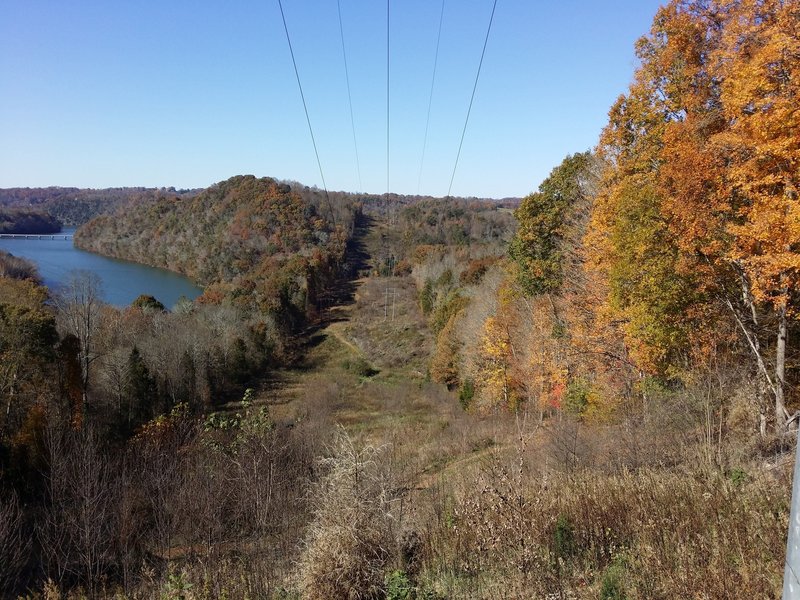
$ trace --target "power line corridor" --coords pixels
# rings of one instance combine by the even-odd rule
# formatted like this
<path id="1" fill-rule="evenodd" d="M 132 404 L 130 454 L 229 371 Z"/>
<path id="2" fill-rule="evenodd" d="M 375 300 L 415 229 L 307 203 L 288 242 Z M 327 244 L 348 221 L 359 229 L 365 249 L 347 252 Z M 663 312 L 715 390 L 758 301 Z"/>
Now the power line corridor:
<path id="1" fill-rule="evenodd" d="M 391 100 L 392 14 L 391 0 L 386 1 L 386 119 L 386 196 L 391 193 L 392 150 L 391 143 Z M 469 100 L 464 123 L 458 143 L 456 155 L 447 190 L 447 197 L 450 197 L 457 172 L 478 86 L 497 7 L 498 0 L 493 0 L 491 12 Z M 330 201 L 322 163 L 308 108 L 285 14 L 282 0 L 278 0 L 278 4 L 303 108 L 314 152 L 326 198 L 332 217 L 333 211 Z M 339 33 L 341 44 L 345 79 L 357 174 L 359 186 L 363 187 L 358 138 L 356 131 L 356 112 L 353 106 L 350 69 L 348 63 L 347 47 L 344 23 L 342 13 L 341 0 L 337 0 L 337 10 Z M 428 100 L 418 179 L 418 194 L 421 183 L 431 123 L 431 117 L 445 14 L 445 0 L 441 4 L 433 64 L 433 70 Z"/>

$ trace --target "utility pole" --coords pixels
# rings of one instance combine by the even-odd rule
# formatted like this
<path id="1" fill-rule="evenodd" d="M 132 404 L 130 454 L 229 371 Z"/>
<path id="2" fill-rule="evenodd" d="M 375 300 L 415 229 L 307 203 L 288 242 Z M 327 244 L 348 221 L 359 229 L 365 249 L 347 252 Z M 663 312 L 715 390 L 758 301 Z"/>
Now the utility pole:
<path id="1" fill-rule="evenodd" d="M 396 294 L 396 288 L 395 288 L 391 291 L 393 291 L 393 298 L 392 317 L 392 321 L 394 321 L 395 317 Z"/>
<path id="2" fill-rule="evenodd" d="M 800 600 L 800 442 L 800 437 L 796 441 L 795 463 L 793 477 L 792 496 L 784 573 L 783 600 Z M 798 430 L 798 436 L 800 436 L 800 430 Z"/>
<path id="3" fill-rule="evenodd" d="M 385 293 L 384 312 L 384 320 L 386 320 L 388 315 L 388 296 L 389 292 L 388 285 L 385 289 Z"/>

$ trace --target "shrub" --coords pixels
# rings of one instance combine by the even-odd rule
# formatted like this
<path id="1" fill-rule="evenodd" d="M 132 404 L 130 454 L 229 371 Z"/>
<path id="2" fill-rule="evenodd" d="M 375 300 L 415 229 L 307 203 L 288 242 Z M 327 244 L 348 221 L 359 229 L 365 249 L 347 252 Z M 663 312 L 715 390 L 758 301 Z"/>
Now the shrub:
<path id="1" fill-rule="evenodd" d="M 576 546 L 574 528 L 569 518 L 564 515 L 559 515 L 556 524 L 553 535 L 554 545 L 554 552 L 557 558 L 562 559 L 568 559 L 575 555 L 576 551 Z"/>
<path id="2" fill-rule="evenodd" d="M 479 259 L 471 260 L 464 271 L 461 272 L 459 279 L 462 284 L 469 285 L 478 285 L 481 281 L 489 268 L 498 261 L 496 257 L 488 257 Z"/>
<path id="3" fill-rule="evenodd" d="M 361 378 L 367 378 L 378 374 L 379 370 L 375 369 L 364 357 L 360 356 L 352 359 L 345 359 L 342 364 L 345 369 L 350 372 Z"/>
<path id="4" fill-rule="evenodd" d="M 465 411 L 469 409 L 475 394 L 475 389 L 473 381 L 468 379 L 463 382 L 459 391 L 459 402 L 461 406 Z"/>
<path id="5" fill-rule="evenodd" d="M 187 581 L 186 574 L 182 572 L 174 572 L 170 573 L 167 581 L 162 588 L 160 596 L 161 600 L 188 600 L 193 597 L 191 590 L 193 585 Z"/>
<path id="6" fill-rule="evenodd" d="M 573 414 L 578 415 L 584 414 L 589 407 L 592 390 L 590 382 L 583 378 L 575 378 L 569 382 L 566 392 L 564 404 L 566 409 Z"/>
<path id="7" fill-rule="evenodd" d="M 453 281 L 453 274 L 452 270 L 448 268 L 449 269 L 445 269 L 436 281 L 436 287 L 445 287 L 450 286 Z"/>
<path id="8" fill-rule="evenodd" d="M 142 294 L 134 300 L 131 306 L 134 308 L 138 308 L 147 311 L 162 312 L 165 310 L 165 306 L 153 296 L 151 295 Z"/>
<path id="9" fill-rule="evenodd" d="M 748 477 L 747 473 L 741 468 L 737 467 L 737 468 L 732 469 L 729 475 L 731 483 L 736 487 L 740 486 L 746 482 Z"/>
<path id="10" fill-rule="evenodd" d="M 400 570 L 394 570 L 387 575 L 385 580 L 386 586 L 386 600 L 412 600 L 415 596 L 414 591 L 414 587 L 406 573 Z"/>
<path id="11" fill-rule="evenodd" d="M 458 291 L 453 291 L 448 294 L 446 298 L 435 306 L 431 320 L 431 329 L 437 334 L 446 326 L 450 319 L 456 316 L 461 310 L 467 306 L 469 299 L 459 294 Z"/>
<path id="12" fill-rule="evenodd" d="M 433 310 L 435 298 L 435 293 L 433 289 L 433 283 L 430 279 L 426 279 L 422 289 L 419 293 L 419 303 L 423 314 L 428 315 Z"/>
<path id="13" fill-rule="evenodd" d="M 390 490 L 394 489 L 378 465 L 379 452 L 370 446 L 358 451 L 352 441 L 342 430 L 337 434 L 332 458 L 320 460 L 320 466 L 326 473 L 313 488 L 313 516 L 298 565 L 299 587 L 303 598 L 310 600 L 346 599 L 350 600 L 380 598 L 384 596 L 386 567 L 391 561 L 397 546 L 393 532 L 393 522 L 390 509 L 393 499 Z"/>
<path id="14" fill-rule="evenodd" d="M 616 557 L 612 564 L 607 568 L 602 577 L 600 593 L 600 600 L 627 600 L 624 582 L 625 569 L 624 560 L 620 557 Z"/>

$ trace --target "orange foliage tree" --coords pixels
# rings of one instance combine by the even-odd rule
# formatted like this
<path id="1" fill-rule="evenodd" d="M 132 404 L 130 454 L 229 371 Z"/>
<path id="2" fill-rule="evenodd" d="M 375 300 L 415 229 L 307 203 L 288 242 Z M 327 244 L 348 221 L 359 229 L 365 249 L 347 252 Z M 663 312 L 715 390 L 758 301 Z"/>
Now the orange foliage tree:
<path id="1" fill-rule="evenodd" d="M 599 147 L 609 166 L 603 193 L 596 207 L 590 238 L 596 250 L 595 261 L 609 282 L 611 317 L 621 319 L 633 360 L 645 371 L 668 374 L 686 357 L 696 360 L 705 348 L 713 348 L 723 307 L 740 329 L 756 361 L 757 368 L 774 396 L 774 424 L 780 430 L 789 419 L 785 406 L 787 338 L 794 309 L 800 264 L 800 207 L 798 200 L 800 148 L 800 112 L 798 108 L 798 67 L 800 63 L 800 6 L 779 0 L 675 0 L 658 12 L 650 34 L 638 42 L 637 53 L 642 62 L 629 91 L 613 107 Z M 775 335 L 765 336 L 762 332 L 765 318 L 776 325 Z M 774 351 L 769 354 L 763 350 L 764 340 L 774 340 Z"/>

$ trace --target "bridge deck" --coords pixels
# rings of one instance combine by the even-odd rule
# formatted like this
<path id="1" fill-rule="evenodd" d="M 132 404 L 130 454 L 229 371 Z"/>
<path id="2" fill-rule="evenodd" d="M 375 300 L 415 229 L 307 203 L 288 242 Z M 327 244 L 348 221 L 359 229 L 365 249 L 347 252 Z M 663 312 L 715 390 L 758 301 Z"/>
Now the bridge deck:
<path id="1" fill-rule="evenodd" d="M 55 240 L 68 240 L 73 238 L 73 234 L 65 234 L 61 233 L 55 234 L 18 234 L 0 233 L 0 239 L 24 239 Z"/>

